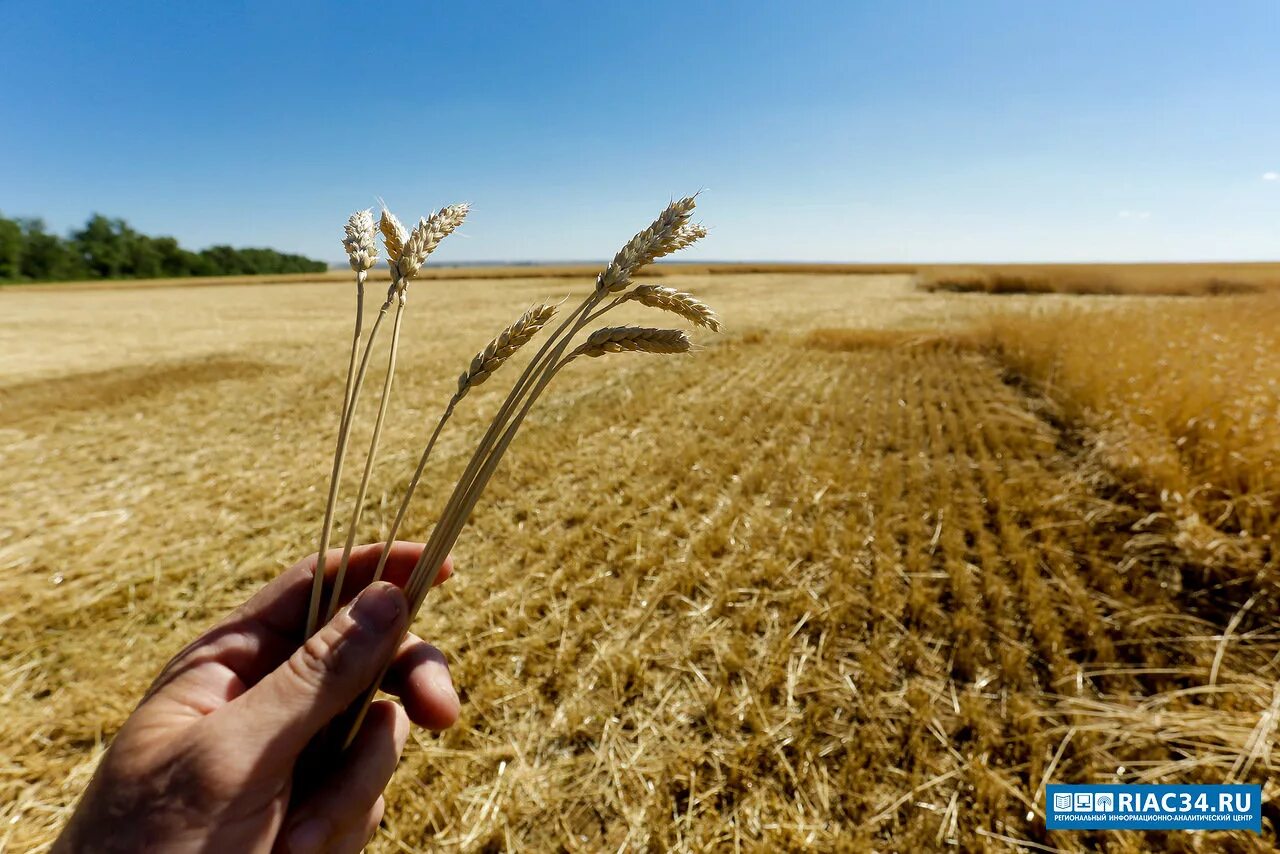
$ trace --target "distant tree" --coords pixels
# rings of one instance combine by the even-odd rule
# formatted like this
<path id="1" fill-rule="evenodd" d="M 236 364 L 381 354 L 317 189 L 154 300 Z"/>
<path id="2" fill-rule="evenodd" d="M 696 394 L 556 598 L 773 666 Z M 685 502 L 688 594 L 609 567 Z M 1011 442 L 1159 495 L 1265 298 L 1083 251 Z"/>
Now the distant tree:
<path id="1" fill-rule="evenodd" d="M 20 222 L 0 216 L 0 280 L 16 280 L 22 276 L 21 265 L 23 250 L 23 234 Z"/>
<path id="2" fill-rule="evenodd" d="M 38 217 L 19 220 L 23 234 L 23 252 L 21 260 L 22 277 L 35 280 L 65 280 L 83 277 L 87 273 L 82 262 L 70 245 L 56 235 L 47 232 L 44 221 Z"/>
<path id="3" fill-rule="evenodd" d="M 182 277 L 194 274 L 193 265 L 194 254 L 182 249 L 175 238 L 167 236 L 162 236 L 150 239 L 151 246 L 155 253 L 159 267 L 159 275 L 165 277 Z"/>
<path id="4" fill-rule="evenodd" d="M 136 233 L 129 229 L 125 245 L 126 253 L 126 275 L 136 278 L 156 278 L 163 275 L 162 258 L 156 244 L 156 240 L 146 235 Z"/>
<path id="5" fill-rule="evenodd" d="M 121 220 L 112 220 L 100 214 L 93 214 L 82 229 L 72 234 L 72 242 L 77 255 L 81 258 L 92 275 L 98 278 L 118 278 L 124 273 L 127 256 L 121 226 L 125 226 Z"/>

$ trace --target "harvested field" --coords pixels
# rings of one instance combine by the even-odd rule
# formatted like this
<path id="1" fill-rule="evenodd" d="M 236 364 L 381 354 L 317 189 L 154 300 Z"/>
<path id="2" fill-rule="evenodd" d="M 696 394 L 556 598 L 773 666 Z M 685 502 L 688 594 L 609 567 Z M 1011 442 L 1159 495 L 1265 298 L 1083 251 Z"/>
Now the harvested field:
<path id="1" fill-rule="evenodd" d="M 464 707 L 459 725 L 439 736 L 417 731 L 387 796 L 387 818 L 372 850 L 835 850 L 1268 851 L 1276 845 L 1274 726 L 1280 714 L 1275 478 L 1250 492 L 1245 564 L 1219 554 L 1214 565 L 1147 519 L 1161 509 L 1099 450 L 1093 412 L 1116 395 L 1075 393 L 1048 357 L 991 320 L 991 300 L 917 290 L 910 274 L 684 273 L 663 280 L 713 302 L 730 329 L 694 358 L 583 364 L 531 416 L 456 548 L 457 575 L 429 599 L 416 628 L 448 655 Z M 0 849 L 45 850 L 113 732 L 168 657 L 267 578 L 313 549 L 336 424 L 315 430 L 316 413 L 336 411 L 349 332 L 351 286 L 329 284 L 0 292 L 0 683 Z M 462 366 L 523 305 L 585 287 L 581 279 L 525 278 L 413 285 L 395 391 L 360 540 L 386 529 L 424 438 Z M 1266 783 L 1264 834 L 1049 833 L 1043 827 L 1046 782 L 1227 782 Z M 475 390 L 442 440 L 404 535 L 421 540 L 443 500 L 430 486 L 451 483 L 507 384 L 499 380 Z M 1050 295 L 1003 297 L 998 306 L 1015 320 L 1093 304 L 1093 298 Z M 1114 298 L 1108 312 L 1206 301 Z M 1225 309 L 1213 328 L 1230 337 L 1236 315 Z"/>

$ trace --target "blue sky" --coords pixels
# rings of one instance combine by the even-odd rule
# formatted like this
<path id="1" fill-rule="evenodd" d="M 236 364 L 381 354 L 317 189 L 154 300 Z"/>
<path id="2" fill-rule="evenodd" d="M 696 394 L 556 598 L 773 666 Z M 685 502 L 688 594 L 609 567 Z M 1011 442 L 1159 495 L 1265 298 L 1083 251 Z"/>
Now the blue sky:
<path id="1" fill-rule="evenodd" d="M 144 232 L 172 234 L 194 249 L 216 242 L 271 246 L 336 260 L 344 217 L 381 196 L 405 219 L 458 199 L 475 205 L 463 238 L 445 243 L 439 260 L 603 259 L 673 196 L 704 188 L 700 210 L 713 235 L 688 258 L 871 261 L 1280 259 L 1280 4 L 1155 2 L 989 3 L 724 2 L 85 3 L 1 1 L 0 212 L 42 216 L 61 231 L 96 211 L 122 216 Z"/>

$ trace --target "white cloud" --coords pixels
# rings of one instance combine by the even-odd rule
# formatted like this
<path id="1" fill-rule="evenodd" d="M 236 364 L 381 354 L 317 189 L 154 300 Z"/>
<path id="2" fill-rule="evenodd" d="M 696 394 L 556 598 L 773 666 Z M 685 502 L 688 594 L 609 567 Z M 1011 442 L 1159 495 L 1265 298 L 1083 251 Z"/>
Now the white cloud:
<path id="1" fill-rule="evenodd" d="M 1150 211 L 1137 211 L 1124 209 L 1118 212 L 1119 218 L 1124 219 L 1145 220 L 1149 219 L 1151 215 Z"/>
<path id="2" fill-rule="evenodd" d="M 1263 181 L 1280 181 L 1280 172 L 1272 171 L 1267 171 L 1261 175 Z"/>

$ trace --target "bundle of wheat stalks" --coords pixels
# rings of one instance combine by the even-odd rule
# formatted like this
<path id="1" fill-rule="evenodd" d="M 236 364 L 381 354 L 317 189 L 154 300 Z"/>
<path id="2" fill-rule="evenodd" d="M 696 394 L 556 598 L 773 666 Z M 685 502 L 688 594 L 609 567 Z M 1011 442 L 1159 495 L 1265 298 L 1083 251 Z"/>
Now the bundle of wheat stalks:
<path id="1" fill-rule="evenodd" d="M 575 359 L 624 352 L 670 354 L 690 352 L 691 340 L 681 330 L 623 326 L 598 328 L 570 350 L 574 340 L 584 328 L 618 305 L 632 301 L 678 315 L 696 326 L 719 332 L 720 320 L 710 308 L 691 295 L 666 287 L 633 283 L 633 277 L 648 263 L 691 245 L 706 235 L 704 227 L 690 222 L 696 199 L 687 197 L 671 203 L 651 225 L 628 241 L 598 276 L 594 291 L 552 332 L 518 378 L 481 439 L 440 516 L 406 587 L 411 619 L 417 614 L 443 563 L 525 417 L 554 377 Z M 410 232 L 385 207 L 376 225 L 370 210 L 353 213 L 345 228 L 344 244 L 357 284 L 356 317 L 337 440 L 319 545 L 320 556 L 329 549 L 338 491 L 351 430 L 376 338 L 388 312 L 395 304 L 389 353 L 378 409 L 333 588 L 325 604 L 323 567 L 315 574 L 306 629 L 307 638 L 334 615 L 343 596 L 344 579 L 355 540 L 389 402 L 408 287 L 439 243 L 461 225 L 469 210 L 465 204 L 446 207 L 420 220 Z M 480 350 L 458 380 L 458 386 L 429 437 L 391 527 L 373 581 L 378 580 L 440 432 L 469 390 L 483 383 L 549 323 L 560 306 L 541 304 L 533 306 Z M 377 261 L 376 233 L 382 234 L 391 280 L 387 295 L 367 336 L 362 340 L 364 290 L 368 274 Z M 373 684 L 343 722 L 342 746 L 350 744 L 379 685 Z"/>

